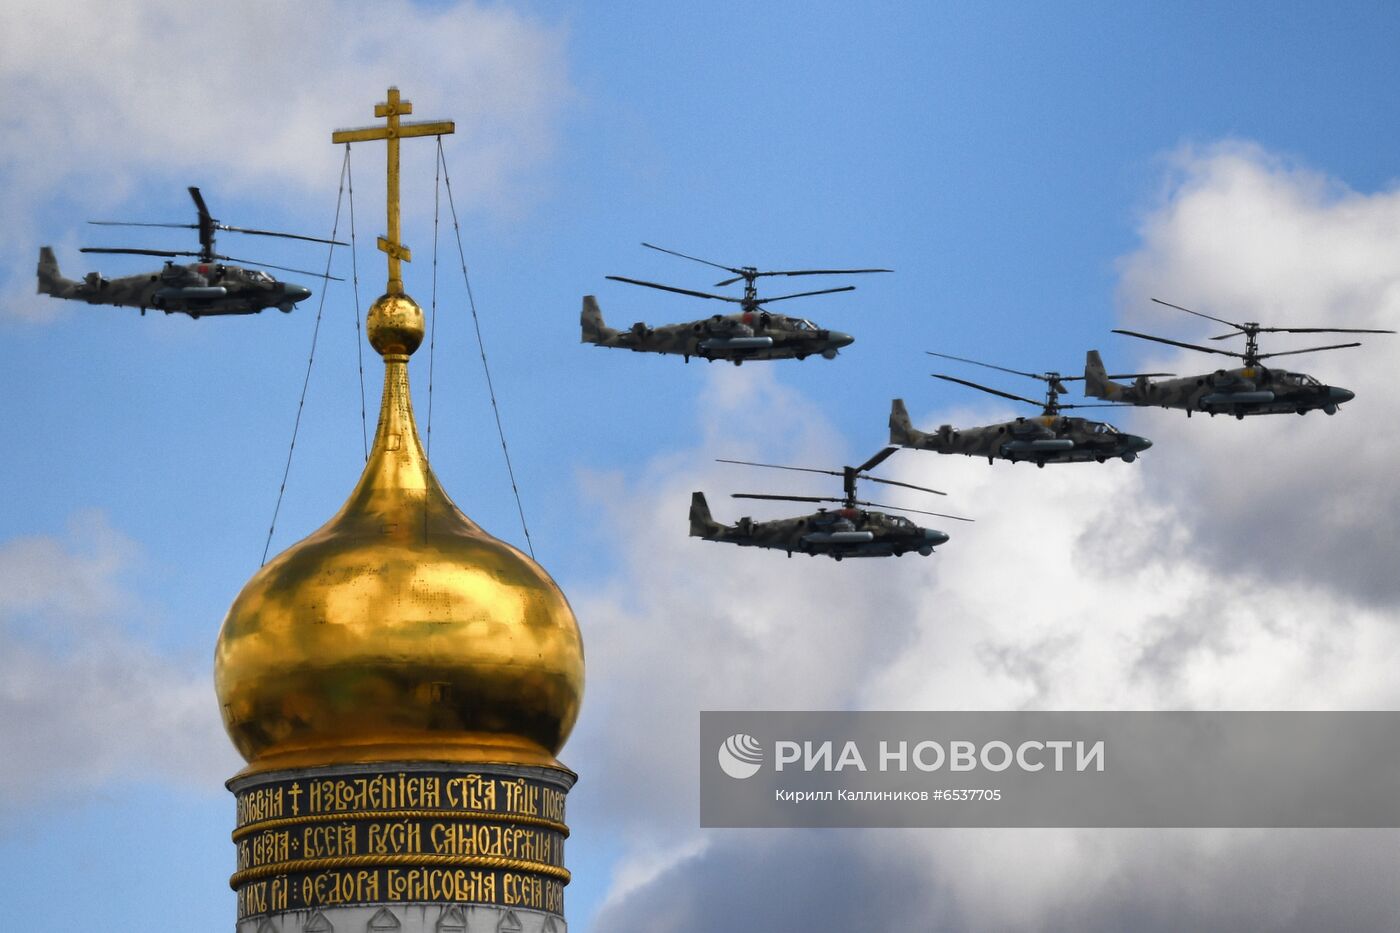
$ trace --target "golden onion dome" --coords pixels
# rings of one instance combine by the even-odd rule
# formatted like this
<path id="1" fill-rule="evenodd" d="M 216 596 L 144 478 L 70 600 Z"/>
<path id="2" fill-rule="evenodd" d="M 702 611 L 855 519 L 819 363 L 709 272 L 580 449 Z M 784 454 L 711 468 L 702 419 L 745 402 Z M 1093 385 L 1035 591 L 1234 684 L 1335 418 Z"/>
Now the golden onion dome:
<path id="1" fill-rule="evenodd" d="M 348 501 L 330 521 L 262 567 L 236 598 L 224 621 L 216 649 L 215 680 L 226 730 L 249 765 L 243 773 L 354 762 L 395 761 L 499 762 L 560 767 L 555 757 L 575 722 L 582 694 L 584 666 L 579 627 L 561 590 L 539 565 L 521 552 L 484 532 L 455 506 L 432 473 L 417 434 L 409 397 L 407 362 L 423 338 L 423 313 L 415 302 L 403 294 L 386 294 L 368 312 L 368 339 L 385 360 L 385 384 L 374 444 L 362 476 Z"/>

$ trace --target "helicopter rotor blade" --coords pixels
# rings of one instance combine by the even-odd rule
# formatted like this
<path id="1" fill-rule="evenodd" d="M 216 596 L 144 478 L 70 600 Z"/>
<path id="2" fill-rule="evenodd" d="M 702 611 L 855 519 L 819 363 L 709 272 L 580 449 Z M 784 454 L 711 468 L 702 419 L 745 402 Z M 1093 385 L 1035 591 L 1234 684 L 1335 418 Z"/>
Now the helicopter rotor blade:
<path id="1" fill-rule="evenodd" d="M 716 458 L 716 462 L 780 469 L 840 476 L 845 476 L 844 472 L 835 470 L 799 467 L 753 462 L 720 458 Z"/>
<path id="2" fill-rule="evenodd" d="M 768 298 L 760 298 L 756 300 L 756 304 L 764 304 L 772 302 L 785 300 L 793 298 L 842 292 L 855 290 L 855 286 L 846 286 L 841 287 L 805 292 L 792 294 Z"/>
<path id="3" fill-rule="evenodd" d="M 1264 327 L 1259 329 L 1262 332 L 1314 333 L 1382 333 L 1395 334 L 1395 330 L 1319 327 Z"/>
<path id="4" fill-rule="evenodd" d="M 200 252 L 188 251 L 155 250 L 135 248 L 102 248 L 84 247 L 79 250 L 84 253 L 113 254 L 146 255 L 163 257 L 200 256 Z"/>
<path id="5" fill-rule="evenodd" d="M 1239 358 L 1244 358 L 1244 354 L 1238 352 L 1201 346 L 1121 329 L 1114 329 L 1112 332 L 1184 348 L 1197 350 L 1203 352 L 1232 356 Z"/>
<path id="6" fill-rule="evenodd" d="M 1097 408 L 1101 407 L 1114 408 L 1129 408 L 1140 407 L 1129 403 L 1122 403 L 1105 402 L 1101 403 L 1058 404 L 1057 408 L 1061 410 L 1085 408 Z"/>
<path id="7" fill-rule="evenodd" d="M 344 281 L 344 279 L 324 273 L 298 269 L 267 263 L 220 255 L 211 257 L 217 260 L 274 269 L 291 273 L 336 281 Z"/>
<path id="8" fill-rule="evenodd" d="M 624 277 L 608 275 L 607 279 L 697 297 L 720 300 L 733 303 L 741 303 L 742 299 L 729 296 L 716 295 L 672 286 Z"/>
<path id="9" fill-rule="evenodd" d="M 946 492 L 939 490 L 898 481 L 894 481 L 868 475 L 861 473 L 858 478 L 882 484 L 901 487 L 946 496 Z"/>
<path id="10" fill-rule="evenodd" d="M 1043 403 L 1041 402 L 988 387 L 966 380 L 946 375 L 934 373 L 932 377 L 937 378 L 971 387 L 991 394 L 1013 400 L 1024 402 L 1037 407 L 1043 407 Z"/>
<path id="11" fill-rule="evenodd" d="M 170 228 L 197 229 L 198 224 L 179 223 L 124 222 L 110 221 L 88 221 L 89 225 L 112 226 L 124 226 Z"/>
<path id="12" fill-rule="evenodd" d="M 888 509 L 916 514 L 927 515 L 961 521 L 968 522 L 976 521 L 974 519 L 943 513 L 908 508 L 864 501 L 855 501 L 853 505 L 868 506 L 883 509 Z"/>
<path id="13" fill-rule="evenodd" d="M 213 223 L 210 213 L 198 187 L 190 186 L 188 190 L 196 206 L 197 211 L 201 219 L 206 219 Z"/>
<path id="14" fill-rule="evenodd" d="M 865 462 L 859 466 L 854 468 L 854 472 L 858 474 L 863 474 L 867 471 L 882 463 L 900 449 L 899 446 L 889 445 L 884 447 Z"/>
<path id="15" fill-rule="evenodd" d="M 1212 320 L 1226 325 L 1241 331 L 1245 330 L 1240 324 L 1200 312 L 1178 305 L 1155 298 L 1151 298 L 1153 302 L 1177 309 L 1196 316 Z"/>
<path id="16" fill-rule="evenodd" d="M 793 496 L 770 494 L 747 494 L 740 493 L 731 495 L 732 498 L 808 502 L 844 502 L 843 499 L 831 497 L 797 496 Z"/>
<path id="17" fill-rule="evenodd" d="M 1048 375 L 1015 370 L 970 359 L 932 351 L 924 351 L 930 355 L 973 364 L 1000 371 L 1045 381 L 1049 380 Z"/>
<path id="18" fill-rule="evenodd" d="M 726 266 L 707 260 L 692 256 L 669 249 L 657 246 L 649 243 L 643 242 L 641 245 L 658 251 L 704 264 L 730 272 L 743 277 L 741 269 Z"/>
<path id="19" fill-rule="evenodd" d="M 1342 344 L 1307 348 L 1294 350 L 1282 351 L 1258 355 L 1257 359 L 1264 359 L 1278 356 L 1300 354 L 1334 349 L 1349 348 L 1362 346 L 1360 342 L 1351 342 Z"/>
<path id="20" fill-rule="evenodd" d="M 834 269 L 812 270 L 776 271 L 763 271 L 753 273 L 753 277 L 780 276 L 829 275 L 861 274 L 870 273 L 894 272 L 890 269 L 875 269 Z M 715 287 L 726 286 L 747 278 L 746 274 L 716 283 Z"/>
<path id="21" fill-rule="evenodd" d="M 215 224 L 216 229 L 223 231 L 236 232 L 246 234 L 278 237 L 327 244 L 346 246 L 346 242 L 310 236 L 237 227 L 223 224 Z"/>
<path id="22" fill-rule="evenodd" d="M 793 276 L 816 275 L 887 273 L 895 271 L 890 269 L 876 268 L 865 268 L 863 269 L 831 269 L 809 270 L 775 271 L 766 271 L 758 272 L 756 276 Z"/>

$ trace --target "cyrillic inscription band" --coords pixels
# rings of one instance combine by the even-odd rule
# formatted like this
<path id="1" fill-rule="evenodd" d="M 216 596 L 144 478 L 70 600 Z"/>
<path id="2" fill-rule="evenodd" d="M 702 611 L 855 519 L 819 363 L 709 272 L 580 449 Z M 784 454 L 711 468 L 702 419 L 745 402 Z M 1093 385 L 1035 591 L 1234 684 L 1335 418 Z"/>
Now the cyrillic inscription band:
<path id="1" fill-rule="evenodd" d="M 246 790 L 236 795 L 237 827 L 280 818 L 351 812 L 437 809 L 489 811 L 542 818 L 563 823 L 565 794 L 557 788 L 523 778 L 508 778 L 479 775 L 402 773 L 293 780 Z"/>
<path id="2" fill-rule="evenodd" d="M 392 902 L 480 903 L 563 913 L 563 887 L 569 876 L 564 867 L 564 790 L 530 778 L 456 773 L 398 772 L 383 774 L 296 778 L 246 788 L 236 794 L 238 827 L 234 832 L 238 869 L 229 882 L 238 895 L 239 919 L 274 912 L 349 904 Z"/>
<path id="3" fill-rule="evenodd" d="M 237 892 L 239 919 L 276 912 L 368 903 L 427 902 L 478 903 L 537 910 L 563 915 L 563 882 L 526 873 L 455 868 L 379 868 L 281 874 L 239 885 Z"/>
<path id="4" fill-rule="evenodd" d="M 257 831 L 237 840 L 237 865 L 239 871 L 296 860 L 365 855 L 416 854 L 510 858 L 559 866 L 563 866 L 563 834 L 555 830 L 496 822 L 478 822 L 470 820 L 417 819 L 413 820 L 373 820 L 357 822 L 332 822 Z"/>

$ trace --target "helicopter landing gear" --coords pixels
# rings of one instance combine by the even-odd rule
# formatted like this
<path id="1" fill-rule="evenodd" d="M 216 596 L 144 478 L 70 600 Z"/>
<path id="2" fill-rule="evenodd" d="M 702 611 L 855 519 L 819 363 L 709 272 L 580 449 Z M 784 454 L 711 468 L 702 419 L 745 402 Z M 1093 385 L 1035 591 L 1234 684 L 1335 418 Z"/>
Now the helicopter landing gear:
<path id="1" fill-rule="evenodd" d="M 733 359 L 733 365 L 737 367 L 742 365 L 743 359 Z"/>
<path id="2" fill-rule="evenodd" d="M 832 554 L 835 561 L 839 562 L 843 559 L 843 555 L 839 554 Z"/>
<path id="3" fill-rule="evenodd" d="M 1126 463 L 1133 463 L 1137 458 L 1136 452 L 1129 451 L 1121 455 L 1122 461 Z"/>
<path id="4" fill-rule="evenodd" d="M 1329 404 L 1322 409 L 1327 415 L 1331 416 L 1336 414 L 1338 409 L 1335 404 Z"/>

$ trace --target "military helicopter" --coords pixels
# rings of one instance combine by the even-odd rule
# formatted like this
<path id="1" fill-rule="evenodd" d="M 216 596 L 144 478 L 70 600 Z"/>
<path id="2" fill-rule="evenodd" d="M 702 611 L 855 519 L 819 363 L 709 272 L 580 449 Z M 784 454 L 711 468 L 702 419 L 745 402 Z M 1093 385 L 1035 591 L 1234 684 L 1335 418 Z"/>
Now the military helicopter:
<path id="1" fill-rule="evenodd" d="M 253 314 L 273 306 L 286 313 L 312 294 L 305 286 L 281 282 L 259 269 L 244 269 L 224 262 L 238 262 L 340 281 L 334 276 L 232 258 L 214 253 L 215 230 L 346 246 L 342 241 L 223 225 L 211 216 L 198 187 L 191 186 L 188 190 L 197 208 L 197 223 L 143 223 L 90 220 L 93 225 L 189 228 L 198 230 L 200 248 L 199 252 L 122 248 L 83 248 L 80 252 L 89 253 L 145 255 L 170 257 L 158 272 L 108 279 L 92 271 L 80 281 L 63 278 L 51 247 L 41 247 L 37 272 L 39 293 L 58 298 L 118 306 L 138 307 L 143 315 L 149 307 L 169 313 L 183 312 L 196 319 L 203 315 Z M 181 256 L 198 257 L 194 263 L 176 264 L 172 259 Z"/>
<path id="2" fill-rule="evenodd" d="M 730 360 L 737 366 L 746 360 L 803 359 L 814 354 L 833 360 L 841 348 L 850 345 L 855 338 L 842 332 L 820 328 L 808 319 L 772 313 L 765 306 L 777 301 L 854 290 L 852 285 L 764 298 L 757 295 L 757 279 L 762 277 L 876 273 L 893 271 L 886 269 L 835 269 L 780 271 L 761 271 L 755 267 L 730 267 L 643 242 L 642 246 L 714 267 L 734 275 L 714 285 L 719 288 L 744 281 L 744 297 L 720 295 L 618 276 L 606 276 L 610 280 L 740 305 L 740 312 L 654 328 L 640 321 L 624 332 L 607 326 L 594 296 L 584 296 L 581 319 L 583 342 L 599 346 L 680 355 L 688 362 L 692 358 Z"/>
<path id="3" fill-rule="evenodd" d="M 1044 381 L 1048 388 L 1044 403 L 943 374 L 931 374 L 936 378 L 968 386 L 994 395 L 1043 408 L 1039 417 L 1018 417 L 1013 421 L 959 430 L 944 424 L 933 434 L 914 429 L 902 399 L 893 400 L 889 423 L 891 444 L 943 453 L 987 457 L 989 464 L 999 457 L 1012 462 L 1029 461 L 1042 468 L 1048 463 L 1103 462 L 1112 457 L 1133 463 L 1139 453 L 1153 444 L 1148 438 L 1122 432 L 1108 423 L 1060 415 L 1061 410 L 1088 407 L 1116 407 L 1111 405 L 1061 405 L 1059 395 L 1069 392 L 1063 383 L 1084 378 L 1075 376 L 1062 376 L 1056 372 L 1036 373 L 1024 372 L 928 350 L 928 354 Z M 1131 378 L 1139 374 L 1124 374 L 1113 378 Z M 1157 372 L 1143 376 L 1171 375 Z"/>
<path id="4" fill-rule="evenodd" d="M 1113 332 L 1188 349 L 1240 358 L 1244 365 L 1240 368 L 1153 383 L 1141 376 L 1132 386 L 1112 382 L 1096 349 L 1087 352 L 1085 370 L 1086 396 L 1135 405 L 1185 409 L 1188 417 L 1196 410 L 1212 414 L 1231 414 L 1240 420 L 1246 415 L 1296 412 L 1299 416 L 1317 408 L 1332 416 L 1340 405 L 1355 397 L 1349 389 L 1325 385 L 1310 375 L 1262 366 L 1260 360 L 1273 357 L 1361 346 L 1357 342 L 1259 354 L 1257 335 L 1261 332 L 1314 333 L 1396 333 L 1391 330 L 1319 327 L 1265 327 L 1256 322 L 1236 323 L 1153 298 L 1154 302 L 1232 327 L 1232 332 L 1209 339 L 1223 340 L 1242 335 L 1247 339 L 1244 352 L 1191 344 L 1117 328 Z"/>
<path id="5" fill-rule="evenodd" d="M 690 514 L 690 535 L 710 540 L 786 551 L 789 558 L 796 552 L 813 556 L 824 554 L 840 562 L 844 557 L 872 557 L 899 556 L 912 551 L 926 556 L 950 538 L 944 531 L 921 528 L 905 517 L 860 508 L 870 506 L 965 521 L 973 520 L 945 514 L 883 505 L 856 500 L 856 484 L 859 479 L 946 496 L 938 490 L 870 476 L 866 473 L 899 449 L 893 446 L 884 448 L 859 467 L 844 467 L 839 471 L 721 459 L 719 462 L 843 476 L 844 494 L 842 498 L 759 494 L 732 494 L 736 498 L 807 502 L 840 502 L 839 510 L 819 509 L 814 515 L 760 522 L 746 516 L 730 527 L 713 519 L 703 492 L 693 492 Z"/>

